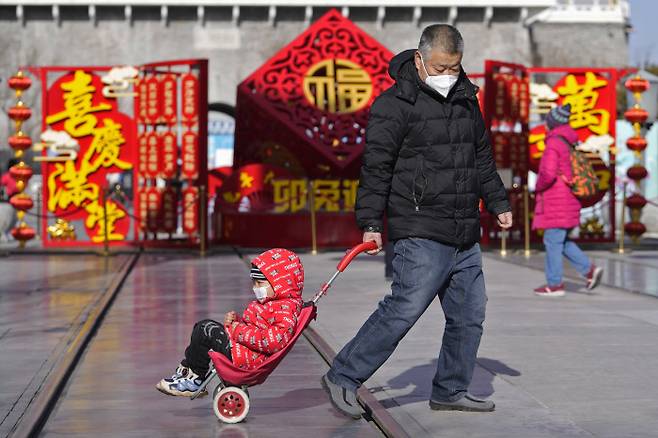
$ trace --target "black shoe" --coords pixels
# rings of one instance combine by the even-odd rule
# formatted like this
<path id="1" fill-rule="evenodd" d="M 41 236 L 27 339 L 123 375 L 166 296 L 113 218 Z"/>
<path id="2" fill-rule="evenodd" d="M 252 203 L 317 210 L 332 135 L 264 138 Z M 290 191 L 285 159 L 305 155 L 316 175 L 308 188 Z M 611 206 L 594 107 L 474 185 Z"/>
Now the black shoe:
<path id="1" fill-rule="evenodd" d="M 325 374 L 321 380 L 322 386 L 329 396 L 333 406 L 343 414 L 354 419 L 360 419 L 364 412 L 356 400 L 356 393 L 331 382 Z"/>
<path id="2" fill-rule="evenodd" d="M 495 410 L 495 403 L 489 400 L 480 400 L 475 398 L 469 394 L 466 394 L 465 396 L 458 400 L 451 402 L 439 402 L 431 400 L 429 402 L 430 407 L 432 410 L 457 411 L 480 412 L 491 412 Z"/>

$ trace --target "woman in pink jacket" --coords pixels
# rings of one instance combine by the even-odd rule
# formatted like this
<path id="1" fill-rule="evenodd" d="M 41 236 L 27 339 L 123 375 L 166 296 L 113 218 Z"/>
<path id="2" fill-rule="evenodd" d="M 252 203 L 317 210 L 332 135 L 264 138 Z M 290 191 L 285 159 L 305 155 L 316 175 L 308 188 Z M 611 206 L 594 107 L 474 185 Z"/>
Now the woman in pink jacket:
<path id="1" fill-rule="evenodd" d="M 564 255 L 575 268 L 587 281 L 587 288 L 592 289 L 598 285 L 602 274 L 602 269 L 595 266 L 576 244 L 567 237 L 571 229 L 579 225 L 581 204 L 572 192 L 568 183 L 573 179 L 570 158 L 570 146 L 578 142 L 577 132 L 569 126 L 570 105 L 553 108 L 547 116 L 546 121 L 549 131 L 546 138 L 546 148 L 542 157 L 535 189 L 536 195 L 535 212 L 532 229 L 544 229 L 543 241 L 546 249 L 545 268 L 547 284 L 534 290 L 538 296 L 564 296 L 562 255 Z"/>

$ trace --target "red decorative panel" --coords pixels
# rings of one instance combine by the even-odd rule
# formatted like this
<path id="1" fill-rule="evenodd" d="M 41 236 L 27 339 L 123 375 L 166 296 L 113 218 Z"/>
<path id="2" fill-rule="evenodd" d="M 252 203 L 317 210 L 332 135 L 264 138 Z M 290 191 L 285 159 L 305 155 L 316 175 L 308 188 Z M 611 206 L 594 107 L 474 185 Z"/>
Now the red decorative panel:
<path id="1" fill-rule="evenodd" d="M 289 159 L 288 168 L 297 167 L 296 173 L 311 176 L 358 174 L 359 161 L 365 142 L 365 132 L 370 106 L 375 97 L 392 84 L 392 79 L 387 75 L 388 63 L 392 55 L 387 49 L 335 10 L 331 10 L 240 84 L 238 94 L 235 158 L 237 166 L 256 161 L 274 162 L 274 157 L 268 158 L 265 149 L 272 145 L 279 145 L 286 155 L 280 161 Z"/>

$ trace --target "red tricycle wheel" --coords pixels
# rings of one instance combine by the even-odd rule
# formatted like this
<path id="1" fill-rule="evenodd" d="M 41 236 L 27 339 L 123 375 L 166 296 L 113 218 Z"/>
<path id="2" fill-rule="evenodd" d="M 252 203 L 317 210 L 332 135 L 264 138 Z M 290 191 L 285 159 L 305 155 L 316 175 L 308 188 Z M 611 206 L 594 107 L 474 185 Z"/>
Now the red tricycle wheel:
<path id="1" fill-rule="evenodd" d="M 249 402 L 248 395 L 242 389 L 235 387 L 228 387 L 224 388 L 216 394 L 213 401 L 214 405 L 213 407 L 216 415 L 220 420 L 226 423 L 236 423 L 242 421 L 247 415 L 249 408 Z"/>

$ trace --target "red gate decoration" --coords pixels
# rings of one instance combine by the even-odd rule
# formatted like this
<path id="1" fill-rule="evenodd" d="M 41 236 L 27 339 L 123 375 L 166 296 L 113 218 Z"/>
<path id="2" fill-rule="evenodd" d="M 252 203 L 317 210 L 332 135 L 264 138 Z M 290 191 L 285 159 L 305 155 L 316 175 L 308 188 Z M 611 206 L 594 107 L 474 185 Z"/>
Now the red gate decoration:
<path id="1" fill-rule="evenodd" d="M 112 80 L 112 67 L 42 67 L 33 69 L 40 74 L 43 93 L 43 130 L 49 128 L 59 140 L 79 145 L 78 154 L 69 152 L 66 158 L 46 148 L 43 150 L 44 202 L 43 214 L 64 218 L 76 227 L 84 226 L 88 239 L 84 239 L 84 233 L 76 233 L 79 240 L 51 240 L 45 230 L 51 224 L 43 220 L 44 246 L 103 244 L 106 229 L 110 243 L 141 241 L 148 244 L 159 238 L 169 239 L 172 234 L 175 240 L 165 240 L 164 245 L 179 243 L 196 245 L 203 234 L 198 227 L 199 214 L 206 214 L 206 206 L 197 201 L 185 210 L 188 217 L 187 236 L 176 235 L 181 207 L 181 192 L 198 194 L 198 187 L 207 185 L 207 60 L 182 60 L 182 61 L 152 63 L 137 68 L 126 68 L 139 76 L 130 79 L 135 95 L 131 100 L 134 106 L 132 117 L 119 111 L 118 99 L 130 94 L 104 97 L 103 87 Z M 108 189 L 107 173 L 120 174 L 120 182 L 132 181 L 133 205 L 122 205 L 128 199 L 110 195 L 103 206 L 101 193 Z M 136 217 L 132 237 L 129 235 L 131 216 Z M 184 156 L 184 168 L 178 164 L 178 156 Z M 156 235 L 162 231 L 170 236 L 166 238 Z M 133 178 L 124 178 L 128 172 Z M 49 75 L 58 74 L 54 80 Z M 100 74 L 106 75 L 101 82 Z"/>
<path id="2" fill-rule="evenodd" d="M 250 245 L 310 245 L 310 239 L 308 183 L 313 179 L 317 185 L 318 241 L 320 245 L 350 245 L 360 236 L 353 215 L 354 197 L 365 140 L 365 130 L 372 100 L 393 83 L 387 72 L 391 52 L 335 10 L 331 10 L 241 83 L 238 88 L 234 158 L 234 173 L 222 187 L 216 205 L 221 206 L 223 230 L 218 233 L 223 242 Z"/>
<path id="3" fill-rule="evenodd" d="M 488 60 L 485 63 L 484 111 L 485 123 L 489 129 L 495 162 L 508 187 L 514 218 L 523 218 L 523 207 L 519 195 L 521 186 L 527 182 L 528 166 L 528 156 L 527 151 L 530 95 L 527 69 L 521 65 Z M 487 244 L 491 238 L 500 238 L 499 229 L 495 224 L 495 218 L 482 211 L 483 243 Z M 515 220 L 511 235 L 512 240 L 521 236 L 523 220 Z"/>
<path id="4" fill-rule="evenodd" d="M 510 169 L 513 177 L 517 177 L 520 183 L 525 182 L 528 169 L 527 156 L 524 152 L 527 148 L 530 97 L 529 92 L 529 82 L 527 69 L 521 65 L 487 60 L 485 64 L 485 121 L 490 130 L 492 143 L 498 168 Z"/>
<path id="5" fill-rule="evenodd" d="M 198 220 L 201 214 L 206 214 L 207 204 L 201 204 L 196 197 L 191 205 L 187 205 L 185 201 L 190 201 L 191 192 L 198 198 L 199 186 L 207 186 L 207 62 L 203 60 L 154 63 L 142 66 L 142 74 L 147 84 L 158 83 L 157 91 L 153 85 L 147 90 L 146 119 L 138 125 L 139 131 L 149 139 L 156 138 L 158 147 L 153 151 L 149 150 L 147 160 L 157 162 L 157 171 L 147 165 L 147 172 L 140 172 L 137 179 L 140 189 L 162 187 L 158 182 L 158 178 L 166 180 L 166 189 L 158 188 L 158 204 L 149 203 L 148 208 L 156 208 L 156 222 L 147 223 L 147 231 L 152 232 L 158 231 L 171 235 L 175 233 L 180 222 L 183 226 L 183 232 L 187 234 L 190 241 L 196 242 L 207 233 L 199 233 Z M 157 102 L 152 101 L 155 92 L 159 98 Z M 183 215 L 179 223 L 178 214 L 180 208 Z M 182 162 L 179 167 L 178 160 L 179 156 Z M 153 239 L 157 240 L 158 236 L 153 234 Z M 179 112 L 177 102 L 181 103 Z M 147 218 L 154 217 L 150 213 Z"/>

